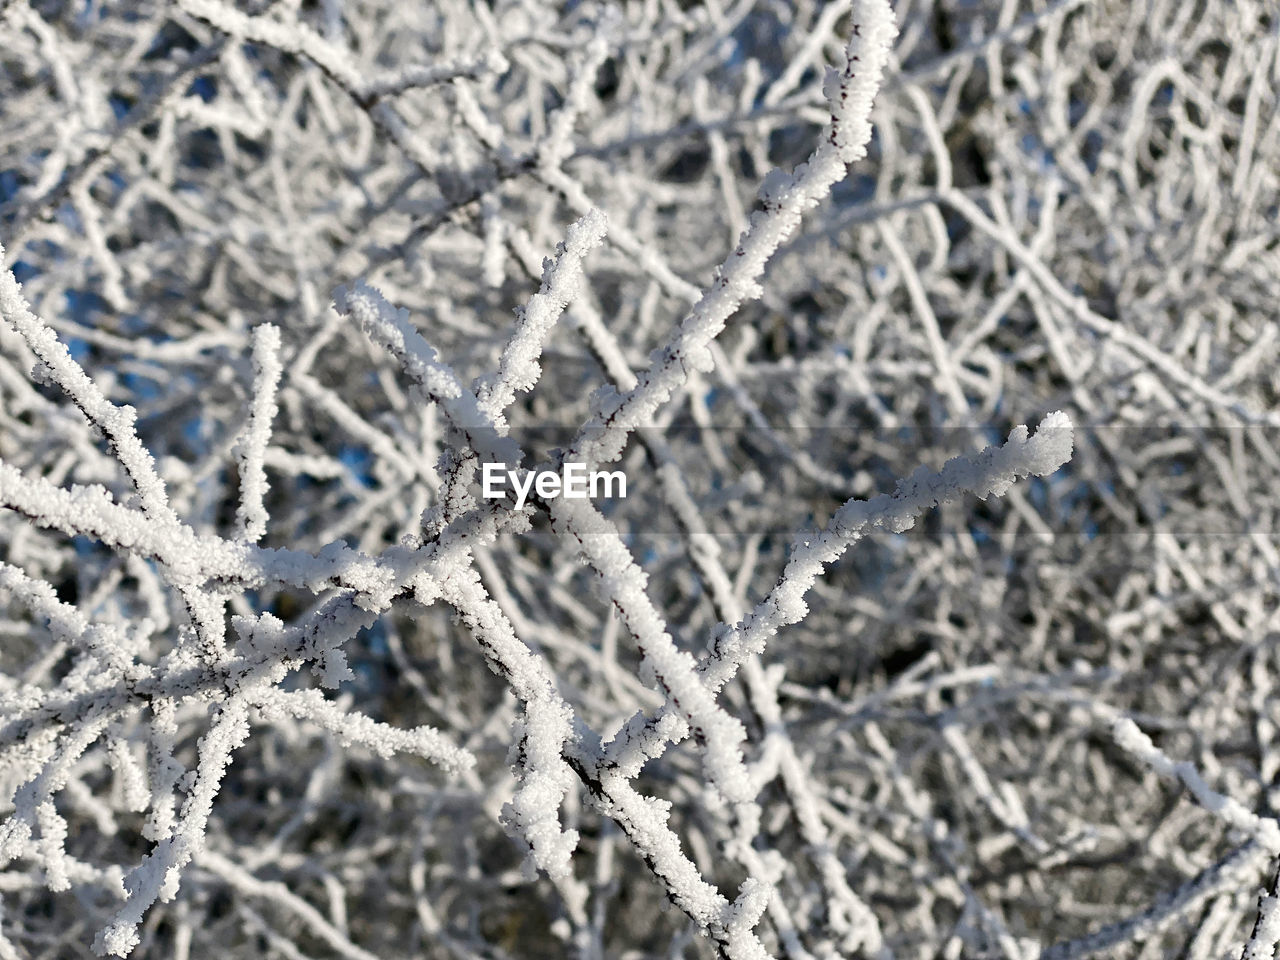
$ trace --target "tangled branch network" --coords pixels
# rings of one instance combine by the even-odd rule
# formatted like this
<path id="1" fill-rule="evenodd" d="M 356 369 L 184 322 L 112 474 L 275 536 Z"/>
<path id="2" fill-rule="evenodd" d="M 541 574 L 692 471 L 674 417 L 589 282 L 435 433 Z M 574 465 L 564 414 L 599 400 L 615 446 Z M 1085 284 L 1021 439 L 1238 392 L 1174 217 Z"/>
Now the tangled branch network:
<path id="1" fill-rule="evenodd" d="M 1262 0 L 793 0 L 627 0 L 547 5 L 536 0 L 6 0 L 0 17 L 0 957 L 483 958 L 1273 958 L 1279 939 L 1280 550 L 1275 543 L 1280 412 L 1280 16 Z"/>

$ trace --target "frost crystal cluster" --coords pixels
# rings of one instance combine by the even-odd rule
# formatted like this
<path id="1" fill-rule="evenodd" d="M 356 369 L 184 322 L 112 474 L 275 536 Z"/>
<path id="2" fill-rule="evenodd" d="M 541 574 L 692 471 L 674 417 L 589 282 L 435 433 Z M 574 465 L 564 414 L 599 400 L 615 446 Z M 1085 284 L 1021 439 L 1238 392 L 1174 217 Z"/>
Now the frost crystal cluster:
<path id="1" fill-rule="evenodd" d="M 1275 537 L 1280 494 L 1280 15 L 1261 0 L 581 0 L 0 0 L 0 958 L 724 958 L 1272 958 L 1280 938 L 1280 546 Z"/>

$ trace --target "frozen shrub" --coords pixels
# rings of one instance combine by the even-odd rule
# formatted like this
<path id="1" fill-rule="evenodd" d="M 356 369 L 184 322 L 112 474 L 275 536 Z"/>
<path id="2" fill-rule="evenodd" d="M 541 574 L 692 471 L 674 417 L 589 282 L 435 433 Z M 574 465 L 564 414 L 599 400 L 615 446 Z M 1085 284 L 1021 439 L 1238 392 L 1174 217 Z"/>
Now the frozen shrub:
<path id="1" fill-rule="evenodd" d="M 1275 663 L 1280 562 L 1276 541 L 1280 20 L 1266 3 L 1095 0 L 577 3 L 179 0 L 169 3 L 0 2 L 0 863 L 0 957 L 640 957 L 1272 957 L 1279 938 Z M 625 495 L 573 496 L 566 478 L 578 469 L 626 477 Z M 510 480 L 521 499 L 484 495 L 486 464 Z"/>

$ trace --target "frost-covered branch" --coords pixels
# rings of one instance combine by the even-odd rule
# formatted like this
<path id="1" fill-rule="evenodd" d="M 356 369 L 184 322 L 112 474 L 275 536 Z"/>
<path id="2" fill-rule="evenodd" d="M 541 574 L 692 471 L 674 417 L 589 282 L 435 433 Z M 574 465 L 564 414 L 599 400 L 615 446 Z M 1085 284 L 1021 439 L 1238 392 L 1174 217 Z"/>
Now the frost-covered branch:
<path id="1" fill-rule="evenodd" d="M 243 532 L 243 539 L 249 542 L 259 541 L 265 532 L 268 516 L 263 502 L 267 489 L 264 461 L 270 436 L 271 422 L 277 411 L 275 396 L 281 373 L 279 329 L 271 325 L 263 325 L 255 330 L 253 336 L 255 380 L 249 418 L 238 451 L 241 467 L 241 504 L 237 511 L 237 520 Z"/>
<path id="2" fill-rule="evenodd" d="M 722 331 L 728 318 L 744 303 L 763 295 L 759 281 L 770 258 L 798 227 L 803 213 L 815 205 L 845 173 L 847 165 L 863 157 L 871 135 L 871 111 L 897 29 L 887 0 L 857 0 L 851 13 L 850 35 L 843 69 L 829 69 L 823 90 L 832 114 L 814 153 L 793 171 L 772 170 L 759 190 L 763 209 L 752 215 L 751 223 L 728 258 L 718 268 L 712 284 L 681 322 L 677 333 L 667 345 L 651 354 L 649 368 L 638 376 L 636 385 L 623 395 L 607 389 L 600 394 L 595 415 L 579 435 L 567 458 L 593 464 L 610 462 L 619 456 L 630 431 L 645 422 L 687 378 L 689 370 L 704 372 L 711 369 L 710 342 Z"/>

